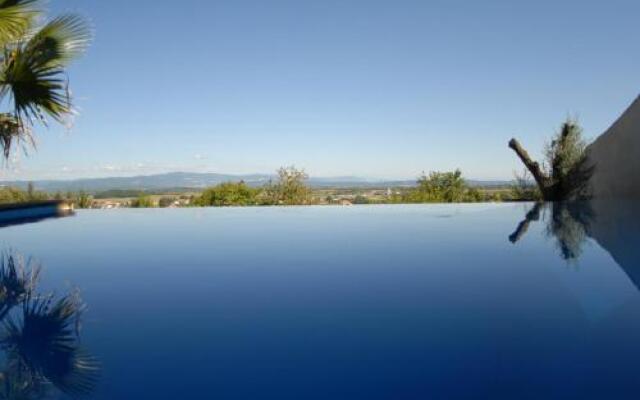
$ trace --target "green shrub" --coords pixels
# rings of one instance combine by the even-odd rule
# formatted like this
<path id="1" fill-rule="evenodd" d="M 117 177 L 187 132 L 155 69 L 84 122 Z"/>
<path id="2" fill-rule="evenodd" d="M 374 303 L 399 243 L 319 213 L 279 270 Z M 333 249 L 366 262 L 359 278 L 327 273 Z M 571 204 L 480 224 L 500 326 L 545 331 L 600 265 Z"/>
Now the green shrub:
<path id="1" fill-rule="evenodd" d="M 392 202 L 399 203 L 419 203 L 442 202 L 452 203 L 455 202 L 478 202 L 484 200 L 483 196 L 476 188 L 469 188 L 467 184 L 463 178 L 460 170 L 456 170 L 452 172 L 430 172 L 429 175 L 424 174 L 418 179 L 416 188 L 405 190 L 401 195 L 392 197 Z"/>
<path id="2" fill-rule="evenodd" d="M 133 208 L 152 208 L 156 207 L 156 205 L 152 198 L 149 196 L 139 196 L 138 198 L 132 201 L 130 206 Z"/>
<path id="3" fill-rule="evenodd" d="M 258 204 L 257 198 L 260 190 L 250 187 L 243 182 L 236 183 L 226 182 L 215 186 L 204 191 L 200 196 L 195 198 L 193 202 L 195 206 L 246 206 Z"/>
<path id="4" fill-rule="evenodd" d="M 299 170 L 292 166 L 289 167 L 283 167 L 278 170 L 278 180 L 275 182 L 270 182 L 265 186 L 261 196 L 262 204 L 269 205 L 303 205 L 312 203 L 311 189 L 305 184 L 308 177 L 304 170 Z"/>

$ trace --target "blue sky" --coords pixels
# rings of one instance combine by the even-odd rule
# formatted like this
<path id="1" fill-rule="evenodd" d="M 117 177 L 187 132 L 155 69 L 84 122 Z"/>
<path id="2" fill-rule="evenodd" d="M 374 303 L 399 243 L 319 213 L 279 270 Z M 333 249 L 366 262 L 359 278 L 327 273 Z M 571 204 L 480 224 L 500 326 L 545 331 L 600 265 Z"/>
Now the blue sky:
<path id="1" fill-rule="evenodd" d="M 270 172 L 282 165 L 296 164 L 316 176 L 353 175 L 386 178 L 411 178 L 423 171 L 461 168 L 466 177 L 480 179 L 509 179 L 521 166 L 506 143 L 514 135 L 537 157 L 545 142 L 567 115 L 578 116 L 588 138 L 596 136 L 606 129 L 640 92 L 640 52 L 638 48 L 640 4 L 637 0 L 597 2 L 585 1 L 346 1 L 184 0 L 180 2 L 51 0 L 47 6 L 53 14 L 72 10 L 90 18 L 95 28 L 95 41 L 86 55 L 72 66 L 70 73 L 72 87 L 80 113 L 70 131 L 54 126 L 38 130 L 38 148 L 2 170 L 0 179 L 29 179 L 148 174 L 175 170 L 235 173 Z"/>

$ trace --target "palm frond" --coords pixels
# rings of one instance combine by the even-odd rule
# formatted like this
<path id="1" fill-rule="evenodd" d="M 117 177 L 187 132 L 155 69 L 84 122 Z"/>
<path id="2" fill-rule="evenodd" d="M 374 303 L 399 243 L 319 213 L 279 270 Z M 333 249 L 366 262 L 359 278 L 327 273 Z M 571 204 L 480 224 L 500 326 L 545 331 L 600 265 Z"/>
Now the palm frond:
<path id="1" fill-rule="evenodd" d="M 19 304 L 32 293 L 39 278 L 40 270 L 39 266 L 32 266 L 30 262 L 26 262 L 20 256 L 10 253 L 1 255 L 0 264 L 0 320 L 2 320 L 12 308 Z"/>
<path id="2" fill-rule="evenodd" d="M 30 54 L 33 63 L 42 68 L 50 67 L 57 68 L 66 66 L 69 62 L 83 53 L 87 49 L 92 37 L 91 28 L 85 19 L 75 14 L 67 14 L 55 18 L 42 27 L 27 43 L 25 51 Z"/>
<path id="3" fill-rule="evenodd" d="M 35 18 L 39 13 L 37 8 L 38 0 L 0 0 L 0 45 L 5 45 L 20 39 L 31 27 Z"/>
<path id="4" fill-rule="evenodd" d="M 8 159 L 15 144 L 25 144 L 31 146 L 35 146 L 35 143 L 30 126 L 25 124 L 13 115 L 8 113 L 0 113 L 0 147 L 2 147 L 3 154 L 5 159 Z"/>
<path id="5" fill-rule="evenodd" d="M 24 400 L 47 399 L 51 398 L 51 391 L 52 385 L 32 373 L 18 360 L 10 360 L 7 360 L 7 367 L 0 374 L 0 400 Z"/>
<path id="6" fill-rule="evenodd" d="M 10 319 L 4 324 L 7 334 L 3 342 L 5 348 L 10 357 L 17 358 L 25 365 L 30 372 L 45 379 L 60 390 L 71 395 L 81 395 L 91 392 L 98 380 L 100 372 L 100 366 L 96 359 L 79 346 L 75 325 L 82 308 L 81 303 L 73 296 L 69 295 L 55 301 L 50 297 L 38 299 L 29 299 L 23 303 L 23 311 L 21 320 Z"/>
<path id="7" fill-rule="evenodd" d="M 45 113 L 61 123 L 64 117 L 73 112 L 71 100 L 64 68 L 66 64 L 85 50 L 91 38 L 91 31 L 84 19 L 75 15 L 64 15 L 51 21 L 43 27 L 32 37 L 28 41 L 13 48 L 5 49 L 4 64 L 2 70 L 3 75 L 0 83 L 4 86 L 4 91 L 10 91 L 14 104 L 14 112 L 19 121 L 38 120 L 46 124 Z"/>

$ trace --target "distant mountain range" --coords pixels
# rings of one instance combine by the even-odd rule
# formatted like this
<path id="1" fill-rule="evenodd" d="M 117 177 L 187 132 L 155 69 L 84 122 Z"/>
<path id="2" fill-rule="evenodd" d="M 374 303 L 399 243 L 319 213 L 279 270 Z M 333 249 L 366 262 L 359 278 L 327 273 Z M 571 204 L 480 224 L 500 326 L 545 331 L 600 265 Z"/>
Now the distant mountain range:
<path id="1" fill-rule="evenodd" d="M 76 191 L 99 192 L 109 190 L 132 190 L 153 191 L 173 189 L 199 189 L 225 182 L 236 182 L 243 181 L 251 186 L 262 186 L 275 176 L 264 174 L 233 175 L 229 174 L 205 173 L 174 172 L 161 174 L 127 177 L 88 178 L 72 180 L 37 180 L 31 181 L 37 190 L 52 192 L 61 191 Z M 415 180 L 376 180 L 347 176 L 345 177 L 310 177 L 308 183 L 311 187 L 318 188 L 376 188 L 410 186 L 415 185 Z M 485 186 L 494 187 L 508 185 L 508 181 L 472 181 L 467 182 L 473 186 Z M 0 186 L 26 188 L 30 181 L 0 181 Z"/>

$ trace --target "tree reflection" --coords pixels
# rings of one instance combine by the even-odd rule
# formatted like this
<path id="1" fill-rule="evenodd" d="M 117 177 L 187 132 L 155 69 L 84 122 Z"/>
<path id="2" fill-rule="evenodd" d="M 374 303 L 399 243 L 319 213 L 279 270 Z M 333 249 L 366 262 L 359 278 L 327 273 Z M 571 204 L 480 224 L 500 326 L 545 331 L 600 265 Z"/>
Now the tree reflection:
<path id="1" fill-rule="evenodd" d="M 509 241 L 514 244 L 520 240 L 524 236 L 528 230 L 531 223 L 540 219 L 540 213 L 543 203 L 535 203 L 533 207 L 526 213 L 525 218 L 518 225 L 516 229 L 509 237 Z"/>
<path id="2" fill-rule="evenodd" d="M 509 238 L 512 243 L 516 243 L 525 235 L 530 224 L 542 218 L 546 223 L 546 233 L 555 240 L 562 258 L 569 261 L 576 260 L 581 256 L 583 247 L 587 238 L 591 238 L 601 247 L 609 253 L 618 266 L 620 266 L 637 288 L 640 290 L 640 226 L 640 208 L 635 200 L 625 199 L 591 199 L 590 201 L 576 202 L 546 203 L 534 204 Z"/>
<path id="3" fill-rule="evenodd" d="M 10 253 L 1 255 L 0 266 L 0 318 L 2 333 L 0 345 L 4 353 L 4 366 L 0 375 L 0 399 L 37 399 L 48 398 L 57 391 L 76 397 L 91 393 L 99 377 L 100 368 L 96 359 L 79 345 L 79 322 L 84 306 L 77 293 L 69 293 L 60 297 L 36 292 L 40 268 L 31 261 L 26 261 L 17 254 Z"/>
<path id="4" fill-rule="evenodd" d="M 532 207 L 526 214 L 524 219 L 519 223 L 515 231 L 509 236 L 509 240 L 515 244 L 525 235 L 531 222 L 540 220 L 541 213 L 544 213 L 543 220 L 547 223 L 546 228 L 547 235 L 555 240 L 558 249 L 562 258 L 569 261 L 578 259 L 582 253 L 582 248 L 589 234 L 589 230 L 594 218 L 594 212 L 589 202 L 556 202 L 554 203 L 536 203 Z"/>
<path id="5" fill-rule="evenodd" d="M 557 246 L 563 259 L 568 260 L 573 260 L 577 259 L 581 256 L 583 246 L 588 236 L 588 231 L 595 216 L 589 202 L 561 202 L 561 203 L 551 203 L 551 216 L 547 225 L 547 232 L 548 236 L 555 238 Z"/>

